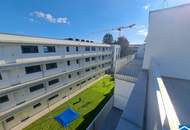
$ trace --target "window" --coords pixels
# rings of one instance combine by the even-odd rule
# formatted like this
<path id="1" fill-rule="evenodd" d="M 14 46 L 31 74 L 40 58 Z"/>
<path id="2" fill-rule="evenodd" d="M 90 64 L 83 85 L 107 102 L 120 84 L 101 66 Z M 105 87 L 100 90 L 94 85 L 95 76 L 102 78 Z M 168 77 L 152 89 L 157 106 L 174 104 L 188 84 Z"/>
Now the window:
<path id="1" fill-rule="evenodd" d="M 79 83 L 75 86 L 80 86 L 80 83 Z"/>
<path id="2" fill-rule="evenodd" d="M 48 97 L 48 101 L 50 101 L 54 99 L 60 95 L 57 94 L 53 96 L 49 98 Z"/>
<path id="3" fill-rule="evenodd" d="M 90 47 L 85 47 L 85 51 L 90 51 Z"/>
<path id="4" fill-rule="evenodd" d="M 33 108 L 37 108 L 37 107 L 41 106 L 41 103 L 36 103 L 38 104 L 33 105 Z"/>
<path id="5" fill-rule="evenodd" d="M 72 90 L 72 86 L 71 88 L 68 89 Z"/>
<path id="6" fill-rule="evenodd" d="M 90 70 L 89 68 L 84 71 L 88 72 L 90 71 Z"/>
<path id="7" fill-rule="evenodd" d="M 67 61 L 67 65 L 70 66 L 70 61 Z"/>
<path id="8" fill-rule="evenodd" d="M 80 75 L 80 72 L 77 72 L 77 75 Z"/>
<path id="9" fill-rule="evenodd" d="M 22 52 L 23 54 L 30 53 L 38 53 L 39 51 L 38 50 L 38 46 L 21 46 Z"/>
<path id="10" fill-rule="evenodd" d="M 26 74 L 35 73 L 36 72 L 40 72 L 41 70 L 41 69 L 40 65 L 37 65 L 33 66 L 25 67 L 25 70 Z"/>
<path id="11" fill-rule="evenodd" d="M 90 61 L 90 58 L 85 58 L 85 61 L 88 62 Z"/>
<path id="12" fill-rule="evenodd" d="M 87 81 L 82 81 L 81 84 L 83 84 Z"/>
<path id="13" fill-rule="evenodd" d="M 91 77 L 87 79 L 89 80 L 88 81 L 92 79 Z"/>
<path id="14" fill-rule="evenodd" d="M 66 47 L 66 52 L 69 52 L 70 50 L 69 46 Z"/>
<path id="15" fill-rule="evenodd" d="M 40 85 L 36 85 L 32 87 L 30 87 L 30 92 L 33 92 L 44 88 L 44 85 L 42 84 L 38 84 Z"/>
<path id="16" fill-rule="evenodd" d="M 0 99 L 0 103 L 8 102 L 9 100 L 8 95 L 4 95 L 6 96 L 1 96 Z"/>
<path id="17" fill-rule="evenodd" d="M 2 76 L 0 72 L 0 80 L 2 80 Z"/>
<path id="18" fill-rule="evenodd" d="M 94 47 L 92 47 L 92 51 L 96 51 L 96 48 Z"/>
<path id="19" fill-rule="evenodd" d="M 69 73 L 68 78 L 71 78 L 71 74 L 70 75 Z"/>
<path id="20" fill-rule="evenodd" d="M 105 51 L 105 48 L 103 48 L 103 51 Z"/>
<path id="21" fill-rule="evenodd" d="M 92 57 L 92 61 L 96 60 L 96 57 Z"/>
<path id="22" fill-rule="evenodd" d="M 49 86 L 50 86 L 59 82 L 59 79 L 54 79 L 48 82 Z"/>
<path id="23" fill-rule="evenodd" d="M 48 63 L 50 64 L 46 64 L 46 70 L 54 69 L 57 68 L 57 63 Z"/>
<path id="24" fill-rule="evenodd" d="M 97 68 L 95 67 L 90 68 L 93 70 L 94 70 Z"/>
<path id="25" fill-rule="evenodd" d="M 76 49 L 77 53 L 79 49 L 77 46 Z"/>
<path id="26" fill-rule="evenodd" d="M 44 49 L 44 53 L 51 53 L 56 52 L 55 46 L 44 46 L 43 51 Z"/>
<path id="27" fill-rule="evenodd" d="M 77 58 L 76 63 L 79 64 L 79 60 Z"/>
<path id="28" fill-rule="evenodd" d="M 102 60 L 104 60 L 104 58 L 106 57 L 102 56 Z"/>
<path id="29" fill-rule="evenodd" d="M 15 119 L 14 118 L 12 115 L 11 117 L 7 118 L 6 121 L 7 123 Z"/>

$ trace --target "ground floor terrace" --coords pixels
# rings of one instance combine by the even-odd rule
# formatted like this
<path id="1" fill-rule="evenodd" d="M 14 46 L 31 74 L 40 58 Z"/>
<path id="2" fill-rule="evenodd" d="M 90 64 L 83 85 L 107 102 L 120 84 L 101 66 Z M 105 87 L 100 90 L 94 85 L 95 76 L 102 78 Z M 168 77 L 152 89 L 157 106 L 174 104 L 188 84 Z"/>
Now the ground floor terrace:
<path id="1" fill-rule="evenodd" d="M 103 107 L 113 94 L 114 84 L 114 80 L 111 76 L 107 75 L 104 75 L 101 79 L 96 81 L 85 90 L 80 93 L 67 101 L 58 107 L 53 110 L 34 122 L 24 129 L 25 130 L 63 130 L 65 129 L 61 124 L 57 122 L 54 118 L 68 108 L 72 108 L 74 110 L 79 113 L 79 117 L 71 123 L 67 129 L 72 130 L 82 130 L 86 129 Z"/>

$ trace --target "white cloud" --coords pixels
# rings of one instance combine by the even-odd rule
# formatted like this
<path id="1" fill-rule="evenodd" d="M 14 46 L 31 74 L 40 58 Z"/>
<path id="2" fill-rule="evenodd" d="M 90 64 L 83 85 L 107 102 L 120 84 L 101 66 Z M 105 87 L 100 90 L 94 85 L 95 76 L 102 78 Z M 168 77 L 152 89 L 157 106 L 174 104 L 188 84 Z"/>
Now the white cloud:
<path id="1" fill-rule="evenodd" d="M 148 32 L 147 33 L 147 29 L 144 28 L 137 31 L 138 36 L 139 35 L 147 36 Z"/>
<path id="2" fill-rule="evenodd" d="M 49 13 L 45 13 L 41 11 L 35 11 L 29 14 L 31 15 L 31 16 L 43 19 L 49 22 L 50 23 L 66 24 L 70 23 L 68 22 L 68 18 L 66 17 L 56 17 Z"/>
<path id="3" fill-rule="evenodd" d="M 147 4 L 142 7 L 146 10 L 149 10 L 150 6 L 150 4 Z"/>

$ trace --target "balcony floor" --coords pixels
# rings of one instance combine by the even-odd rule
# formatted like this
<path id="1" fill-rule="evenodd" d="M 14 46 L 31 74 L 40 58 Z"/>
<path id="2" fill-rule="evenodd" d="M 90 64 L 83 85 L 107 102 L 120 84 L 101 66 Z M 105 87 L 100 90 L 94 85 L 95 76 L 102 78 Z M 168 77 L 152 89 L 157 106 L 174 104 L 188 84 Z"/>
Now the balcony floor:
<path id="1" fill-rule="evenodd" d="M 178 117 L 181 124 L 189 124 L 190 120 L 190 103 L 190 81 L 188 80 L 177 79 L 173 78 L 163 77 L 163 80 L 169 95 L 176 111 L 176 113 Z"/>
<path id="2" fill-rule="evenodd" d="M 115 128 L 116 128 L 121 116 L 122 112 L 123 111 L 114 107 L 113 106 L 110 112 L 109 112 L 107 117 L 106 118 L 104 122 L 104 124 L 101 128 L 100 130 L 115 130 Z"/>

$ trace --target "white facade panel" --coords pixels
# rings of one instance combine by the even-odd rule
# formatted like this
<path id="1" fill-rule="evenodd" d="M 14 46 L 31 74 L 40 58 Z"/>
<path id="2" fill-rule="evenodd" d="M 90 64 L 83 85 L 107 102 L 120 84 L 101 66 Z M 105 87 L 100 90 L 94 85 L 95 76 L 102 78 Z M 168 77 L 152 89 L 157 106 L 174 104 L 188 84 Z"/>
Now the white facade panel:
<path id="1" fill-rule="evenodd" d="M 172 8 L 156 11 L 154 11 L 150 13 L 149 24 L 148 35 L 146 40 L 147 44 L 146 45 L 144 61 L 143 66 L 144 69 L 148 69 L 150 68 L 151 60 L 155 60 L 160 65 L 159 67 L 161 75 L 171 77 L 185 79 L 190 80 L 190 71 L 189 67 L 190 65 L 190 61 L 188 56 L 190 55 L 190 45 L 189 43 L 190 39 L 189 35 L 190 25 L 190 16 L 189 18 L 190 10 L 190 5 L 188 4 Z"/>

